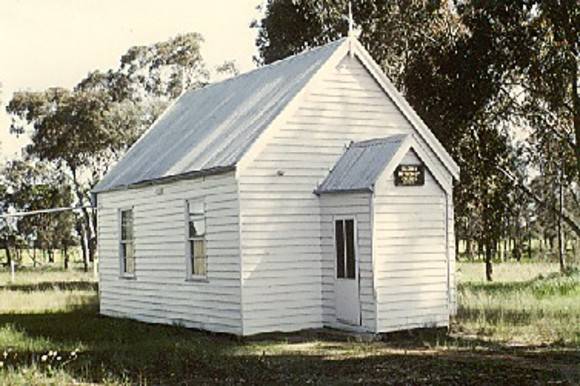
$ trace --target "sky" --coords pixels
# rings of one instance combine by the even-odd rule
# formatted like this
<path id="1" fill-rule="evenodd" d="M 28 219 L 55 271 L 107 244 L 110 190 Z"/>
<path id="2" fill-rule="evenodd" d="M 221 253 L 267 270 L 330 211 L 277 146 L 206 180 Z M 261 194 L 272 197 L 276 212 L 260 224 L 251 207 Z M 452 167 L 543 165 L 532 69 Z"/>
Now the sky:
<path id="1" fill-rule="evenodd" d="M 21 146 L 27 142 L 25 138 L 18 139 L 9 132 L 10 119 L 4 110 L 13 92 L 19 90 L 40 90 L 56 86 L 71 88 L 89 72 L 97 69 L 104 70 L 116 67 L 122 54 L 129 48 L 136 45 L 147 45 L 166 40 L 181 33 L 198 32 L 204 36 L 205 42 L 202 48 L 203 57 L 210 68 L 229 60 L 234 60 L 241 72 L 255 68 L 252 58 L 257 52 L 255 45 L 256 31 L 248 27 L 252 20 L 260 16 L 256 8 L 263 0 L 60 0 L 0 0 L 0 82 L 2 86 L 0 93 L 0 159 L 7 159 L 19 154 Z"/>

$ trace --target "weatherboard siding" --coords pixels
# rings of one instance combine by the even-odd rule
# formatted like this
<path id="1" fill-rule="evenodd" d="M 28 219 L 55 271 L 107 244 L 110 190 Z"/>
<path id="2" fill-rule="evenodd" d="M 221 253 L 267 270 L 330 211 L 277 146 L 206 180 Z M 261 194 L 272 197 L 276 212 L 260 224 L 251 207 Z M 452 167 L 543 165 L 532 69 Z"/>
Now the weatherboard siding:
<path id="1" fill-rule="evenodd" d="M 148 322 L 174 324 L 241 335 L 239 225 L 239 207 L 237 183 L 234 173 L 223 174 L 133 189 L 107 192 L 98 194 L 98 238 L 101 313 L 105 315 L 130 318 Z M 207 282 L 186 281 L 186 245 L 185 200 L 203 198 L 206 203 L 208 270 Z M 133 206 L 134 220 L 136 270 L 135 279 L 120 278 L 118 210 Z"/>
<path id="2" fill-rule="evenodd" d="M 426 170 L 424 186 L 409 187 L 395 186 L 393 175 L 382 175 L 377 184 L 373 202 L 373 230 L 374 282 L 377 299 L 377 318 L 378 332 L 385 332 L 422 327 L 444 326 L 448 325 L 450 309 L 449 307 L 447 249 L 449 245 L 448 234 L 447 201 L 445 192 L 430 172 Z M 421 163 L 412 151 L 403 158 L 402 163 Z"/>
<path id="3" fill-rule="evenodd" d="M 320 279 L 327 271 L 320 257 L 323 252 L 320 199 L 312 192 L 324 179 L 350 142 L 415 132 L 413 128 L 356 57 L 345 56 L 338 66 L 320 73 L 317 80 L 308 85 L 297 107 L 283 121 L 270 128 L 269 137 L 239 172 L 242 261 L 242 281 L 244 334 L 281 330 L 294 330 L 316 327 L 329 323 L 328 287 L 322 284 Z M 433 154 L 421 139 L 417 138 L 429 154 Z"/>
<path id="4" fill-rule="evenodd" d="M 457 294 L 456 271 L 455 229 L 454 226 L 454 207 L 452 195 L 449 195 L 447 201 L 447 222 L 448 226 L 447 231 L 448 238 L 449 272 L 449 289 L 450 311 L 450 316 L 455 316 L 457 313 Z"/>

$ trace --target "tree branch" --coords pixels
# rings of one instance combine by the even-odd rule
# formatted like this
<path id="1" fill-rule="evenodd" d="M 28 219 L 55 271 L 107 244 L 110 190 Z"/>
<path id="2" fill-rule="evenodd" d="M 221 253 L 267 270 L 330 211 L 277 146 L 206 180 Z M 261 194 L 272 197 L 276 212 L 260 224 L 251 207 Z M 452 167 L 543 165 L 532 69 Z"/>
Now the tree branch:
<path id="1" fill-rule="evenodd" d="M 566 209 L 563 209 L 561 214 L 559 208 L 547 202 L 540 197 L 535 193 L 527 186 L 522 183 L 514 176 L 511 173 L 499 166 L 496 166 L 496 169 L 500 172 L 514 184 L 514 186 L 520 189 L 534 200 L 538 204 L 544 207 L 567 223 L 575 233 L 578 236 L 580 236 L 580 226 L 572 216 Z"/>

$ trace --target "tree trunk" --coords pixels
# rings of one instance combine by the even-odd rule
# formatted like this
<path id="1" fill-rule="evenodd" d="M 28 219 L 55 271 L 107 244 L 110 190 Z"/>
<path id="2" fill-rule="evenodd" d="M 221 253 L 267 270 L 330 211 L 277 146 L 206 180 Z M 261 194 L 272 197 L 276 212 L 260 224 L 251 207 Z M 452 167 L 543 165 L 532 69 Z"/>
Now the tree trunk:
<path id="1" fill-rule="evenodd" d="M 527 226 L 528 246 L 527 250 L 528 254 L 528 259 L 531 260 L 532 258 L 532 233 L 528 222 Z"/>
<path id="2" fill-rule="evenodd" d="M 560 271 L 563 273 L 566 269 L 565 256 L 565 251 L 564 232 L 563 227 L 562 216 L 560 215 L 558 219 L 558 250 L 560 267 Z M 559 189 L 559 200 L 560 214 L 562 214 L 564 209 L 563 179 L 563 170 L 561 170 Z"/>
<path id="3" fill-rule="evenodd" d="M 575 139 L 576 146 L 575 147 L 575 151 L 577 170 L 580 170 L 580 146 L 578 145 L 580 140 L 580 98 L 578 92 L 578 68 L 576 63 L 571 66 L 572 70 L 572 101 L 574 112 L 574 116 L 573 121 L 574 125 Z M 575 56 L 577 57 L 577 52 Z"/>
<path id="4" fill-rule="evenodd" d="M 459 246 L 460 242 L 459 237 L 455 237 L 455 251 L 456 261 L 459 261 Z"/>
<path id="5" fill-rule="evenodd" d="M 492 243 L 488 242 L 485 248 L 485 258 L 486 276 L 486 280 L 490 282 L 492 281 L 493 268 L 492 263 L 492 249 L 491 247 Z"/>
<path id="6" fill-rule="evenodd" d="M 88 247 L 88 243 L 86 231 L 85 232 L 84 227 L 82 227 L 82 232 L 81 230 L 82 235 L 80 240 L 81 246 L 82 258 L 83 264 L 83 268 L 84 272 L 88 272 L 89 264 Z"/>
<path id="7" fill-rule="evenodd" d="M 64 269 L 67 270 L 68 270 L 69 266 L 69 262 L 68 249 L 66 245 L 66 243 L 63 248 L 63 253 Z"/>
<path id="8" fill-rule="evenodd" d="M 467 258 L 470 259 L 471 259 L 472 255 L 471 257 L 472 247 L 472 243 L 471 238 L 468 237 L 465 242 L 466 242 L 466 247 L 465 249 Z"/>
<path id="9" fill-rule="evenodd" d="M 90 211 L 92 222 L 93 232 L 93 237 L 91 238 L 90 251 L 89 251 L 93 261 L 95 260 L 97 249 L 97 231 L 96 231 L 98 224 L 98 219 L 96 207 L 90 210 Z"/>
<path id="10" fill-rule="evenodd" d="M 4 245 L 4 248 L 7 261 L 7 267 L 10 267 L 12 263 L 12 258 L 8 241 L 6 241 Z"/>
<path id="11" fill-rule="evenodd" d="M 71 167 L 71 171 L 73 179 L 73 183 L 75 188 L 75 192 L 77 197 L 84 222 L 84 240 L 81 240 L 83 247 L 83 262 L 85 266 L 85 271 L 88 271 L 88 262 L 89 261 L 93 261 L 94 257 L 94 243 L 93 238 L 94 230 L 92 224 L 91 217 L 88 210 L 85 206 L 85 197 L 79 182 L 78 181 L 75 168 Z M 88 261 L 85 261 L 85 257 Z"/>
<path id="12" fill-rule="evenodd" d="M 84 270 L 86 272 L 88 272 L 88 254 L 86 246 L 86 240 L 84 228 L 84 222 L 80 221 L 76 223 L 75 227 L 76 231 L 79 236 L 79 243 L 80 245 L 83 264 Z"/>
<path id="13" fill-rule="evenodd" d="M 508 257 L 507 256 L 508 249 L 507 240 L 508 242 L 507 238 L 504 238 L 503 243 L 503 261 L 507 261 Z"/>

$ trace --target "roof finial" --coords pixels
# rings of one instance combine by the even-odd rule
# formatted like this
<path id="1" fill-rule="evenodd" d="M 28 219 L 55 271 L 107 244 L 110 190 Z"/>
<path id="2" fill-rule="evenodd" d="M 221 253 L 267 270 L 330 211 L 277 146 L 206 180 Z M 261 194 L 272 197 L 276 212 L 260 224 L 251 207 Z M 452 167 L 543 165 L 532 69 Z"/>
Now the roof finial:
<path id="1" fill-rule="evenodd" d="M 354 29 L 354 22 L 352 12 L 352 8 L 351 1 L 349 1 L 348 4 L 348 32 L 349 56 L 352 57 L 353 55 L 353 41 L 356 40 L 356 33 Z"/>
<path id="2" fill-rule="evenodd" d="M 354 25 L 352 13 L 352 9 L 351 2 L 350 0 L 348 3 L 348 24 L 349 22 L 348 31 L 348 36 L 350 37 L 354 36 L 354 29 L 353 25 Z"/>

